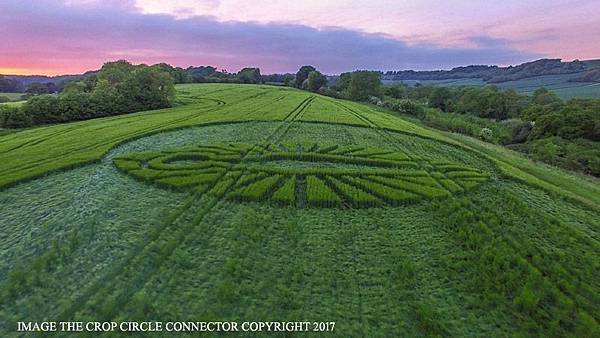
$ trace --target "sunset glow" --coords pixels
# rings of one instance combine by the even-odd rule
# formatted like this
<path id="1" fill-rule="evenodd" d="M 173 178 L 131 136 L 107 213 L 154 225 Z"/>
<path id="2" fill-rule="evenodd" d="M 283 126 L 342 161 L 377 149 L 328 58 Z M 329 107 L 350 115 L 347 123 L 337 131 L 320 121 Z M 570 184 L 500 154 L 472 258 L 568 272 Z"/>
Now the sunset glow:
<path id="1" fill-rule="evenodd" d="M 105 61 L 125 58 L 133 62 L 167 62 L 176 66 L 212 65 L 234 71 L 245 66 L 258 66 L 266 73 L 292 71 L 302 64 L 315 64 L 325 72 L 332 73 L 356 69 L 437 69 L 469 64 L 515 64 L 539 58 L 587 59 L 600 58 L 600 15 L 589 15 L 599 9 L 596 1 L 525 1 L 479 2 L 426 0 L 422 1 L 369 1 L 362 5 L 346 0 L 320 1 L 315 0 L 297 1 L 186 0 L 182 1 L 150 0 L 109 1 L 85 0 L 51 1 L 8 0 L 0 2 L 0 36 L 4 37 L 0 51 L 0 73 L 25 74 L 49 74 L 78 73 L 100 67 Z"/>

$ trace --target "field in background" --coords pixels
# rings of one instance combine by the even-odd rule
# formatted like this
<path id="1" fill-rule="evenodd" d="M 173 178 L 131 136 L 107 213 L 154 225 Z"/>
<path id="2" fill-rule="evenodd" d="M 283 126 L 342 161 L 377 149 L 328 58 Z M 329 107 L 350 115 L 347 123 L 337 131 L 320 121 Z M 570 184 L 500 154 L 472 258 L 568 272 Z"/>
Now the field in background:
<path id="1" fill-rule="evenodd" d="M 569 82 L 570 79 L 581 76 L 581 73 L 570 74 L 539 76 L 520 80 L 497 83 L 491 83 L 488 85 L 494 85 L 500 88 L 505 89 L 513 88 L 519 92 L 526 94 L 532 94 L 537 88 L 544 87 L 555 93 L 562 99 L 567 100 L 573 98 L 600 98 L 600 83 L 576 82 Z M 449 80 L 414 80 L 392 81 L 382 81 L 387 84 L 402 83 L 413 86 L 417 83 L 444 86 L 483 86 L 488 84 L 480 79 L 451 79 Z"/>
<path id="2" fill-rule="evenodd" d="M 468 138 L 439 132 L 358 103 L 337 100 L 289 88 L 268 86 L 210 84 L 177 86 L 177 106 L 173 108 L 24 130 L 0 136 L 0 324 L 0 333 L 15 331 L 10 323 L 51 318 L 58 320 L 217 320 L 336 321 L 336 334 L 343 336 L 481 336 L 567 334 L 589 336 L 598 330 L 599 258 L 600 188 L 596 181 L 531 162 L 520 155 Z"/>
<path id="3" fill-rule="evenodd" d="M 4 96 L 9 98 L 12 101 L 18 101 L 22 100 L 21 97 L 25 94 L 23 93 L 8 93 L 0 92 L 0 96 Z"/>
<path id="4" fill-rule="evenodd" d="M 24 93 L 4 93 L 0 92 L 0 96 L 8 97 L 11 101 L 9 102 L 0 102 L 0 105 L 9 106 L 13 107 L 22 105 L 27 101 L 23 100 L 22 99 L 22 95 L 23 97 Z"/>

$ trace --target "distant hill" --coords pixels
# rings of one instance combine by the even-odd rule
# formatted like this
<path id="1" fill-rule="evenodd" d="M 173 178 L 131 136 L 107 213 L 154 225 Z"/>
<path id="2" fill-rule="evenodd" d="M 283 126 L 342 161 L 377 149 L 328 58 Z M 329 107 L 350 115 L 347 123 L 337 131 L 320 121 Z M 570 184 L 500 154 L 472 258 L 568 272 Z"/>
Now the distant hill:
<path id="1" fill-rule="evenodd" d="M 572 82 L 589 82 L 600 83 L 600 68 L 596 68 L 590 70 L 575 78 L 571 79 Z"/>
<path id="2" fill-rule="evenodd" d="M 525 63 L 515 66 L 502 67 L 483 65 L 474 65 L 454 68 L 450 70 L 422 71 L 405 70 L 401 71 L 389 71 L 383 74 L 383 80 L 393 81 L 410 80 L 439 80 L 462 79 L 480 79 L 488 83 L 499 83 L 518 80 L 540 76 L 583 73 L 600 67 L 600 60 L 595 60 L 563 62 L 559 59 L 541 59 L 534 61 Z"/>
<path id="3" fill-rule="evenodd" d="M 34 75 L 3 75 L 5 79 L 15 80 L 25 87 L 33 83 L 43 83 L 41 84 L 51 83 L 51 82 L 56 84 L 68 81 L 80 79 L 84 77 L 89 76 L 96 73 L 98 71 L 89 71 L 83 74 L 61 75 L 56 76 Z"/>
<path id="4" fill-rule="evenodd" d="M 382 74 L 382 81 L 387 84 L 402 83 L 408 85 L 467 86 L 477 86 L 494 85 L 502 89 L 514 89 L 521 93 L 532 94 L 537 88 L 544 87 L 566 100 L 574 98 L 600 98 L 600 59 L 594 60 L 563 62 L 559 59 L 541 59 L 515 66 L 504 67 L 481 65 L 474 65 L 454 68 L 450 70 L 422 71 L 405 70 L 401 71 L 389 71 Z"/>
<path id="5" fill-rule="evenodd" d="M 4 75 L 0 74 L 0 93 L 22 93 L 32 84 L 36 83 L 49 86 L 54 89 L 49 92 L 60 91 L 64 84 L 70 81 L 78 80 L 97 73 L 97 71 L 89 71 L 83 74 L 82 74 L 51 76 L 39 75 Z"/>

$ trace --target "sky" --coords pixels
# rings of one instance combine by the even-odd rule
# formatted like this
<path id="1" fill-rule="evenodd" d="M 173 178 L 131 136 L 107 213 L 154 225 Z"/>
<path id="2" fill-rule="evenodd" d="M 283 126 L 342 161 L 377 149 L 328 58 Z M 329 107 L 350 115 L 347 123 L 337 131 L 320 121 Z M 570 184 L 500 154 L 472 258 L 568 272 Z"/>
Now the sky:
<path id="1" fill-rule="evenodd" d="M 560 58 L 564 60 L 600 58 L 600 3 L 596 0 L 512 0 L 496 1 L 474 0 L 270 0 L 1 0 L 0 5 L 0 74 L 73 74 L 100 68 L 104 62 L 121 59 L 148 64 L 164 62 L 180 67 L 210 65 L 233 72 L 247 66 L 261 67 L 261 73 L 294 72 L 302 65 L 312 64 L 325 73 L 332 74 L 359 69 L 393 70 L 412 69 L 418 70 L 449 69 L 456 66 L 475 64 L 511 65 L 542 58 Z"/>

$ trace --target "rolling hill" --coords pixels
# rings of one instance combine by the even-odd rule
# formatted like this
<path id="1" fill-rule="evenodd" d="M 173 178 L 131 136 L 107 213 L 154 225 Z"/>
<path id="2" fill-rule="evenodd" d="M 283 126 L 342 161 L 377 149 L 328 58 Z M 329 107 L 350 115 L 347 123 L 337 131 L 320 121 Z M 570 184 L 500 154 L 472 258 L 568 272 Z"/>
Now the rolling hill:
<path id="1" fill-rule="evenodd" d="M 178 85 L 174 108 L 27 129 L 0 136 L 0 334 L 11 332 L 16 321 L 68 320 L 257 321 L 261 320 L 334 322 L 336 336 L 454 336 L 561 335 L 592 336 L 598 333 L 600 281 L 599 267 L 600 186 L 597 181 L 532 162 L 511 151 L 462 136 L 438 132 L 368 106 L 285 87 L 225 84 Z"/>
<path id="2" fill-rule="evenodd" d="M 540 87 L 544 87 L 555 93 L 564 100 L 575 98 L 600 98 L 600 83 L 595 80 L 600 64 L 600 60 L 593 60 L 566 62 L 562 62 L 558 59 L 542 59 L 515 66 L 504 67 L 492 66 L 473 66 L 459 67 L 445 71 L 389 71 L 382 75 L 383 82 L 387 84 L 403 83 L 411 86 L 417 84 L 444 86 L 475 86 L 494 85 L 503 89 L 513 89 L 525 94 L 531 94 Z"/>

